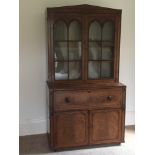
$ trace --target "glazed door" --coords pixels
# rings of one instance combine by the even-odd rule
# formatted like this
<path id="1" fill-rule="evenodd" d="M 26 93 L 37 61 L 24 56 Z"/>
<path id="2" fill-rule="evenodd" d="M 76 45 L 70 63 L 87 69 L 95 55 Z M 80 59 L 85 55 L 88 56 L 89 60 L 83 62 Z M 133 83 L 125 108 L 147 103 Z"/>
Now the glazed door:
<path id="1" fill-rule="evenodd" d="M 54 147 L 55 149 L 60 148 L 72 147 L 79 146 L 87 145 L 88 143 L 88 113 L 85 111 L 80 111 L 78 112 L 66 112 L 56 113 L 54 117 L 54 142 L 55 146 Z"/>
<path id="2" fill-rule="evenodd" d="M 115 17 L 116 16 L 107 16 L 99 15 L 93 16 L 91 15 L 87 17 L 87 30 L 88 28 L 87 37 L 88 41 L 87 42 L 87 79 L 90 80 L 109 80 L 113 81 L 116 79 L 116 75 L 115 71 L 117 71 L 116 56 L 117 48 L 117 44 L 116 40 L 117 36 L 117 21 Z"/>
<path id="3" fill-rule="evenodd" d="M 97 110 L 95 111 L 91 111 L 90 114 L 90 144 L 104 144 L 113 143 L 117 143 L 121 142 L 121 110 Z"/>
<path id="4" fill-rule="evenodd" d="M 66 15 L 62 14 L 64 15 L 58 15 L 54 18 L 52 26 L 52 32 L 54 33 L 51 33 L 53 47 L 52 52 L 52 56 L 54 60 L 53 69 L 54 67 L 54 78 L 56 81 L 69 80 L 82 80 L 83 76 L 83 72 L 82 68 L 83 64 L 82 65 L 83 53 L 83 40 L 82 36 L 83 32 L 83 28 L 82 17 L 78 15 Z"/>

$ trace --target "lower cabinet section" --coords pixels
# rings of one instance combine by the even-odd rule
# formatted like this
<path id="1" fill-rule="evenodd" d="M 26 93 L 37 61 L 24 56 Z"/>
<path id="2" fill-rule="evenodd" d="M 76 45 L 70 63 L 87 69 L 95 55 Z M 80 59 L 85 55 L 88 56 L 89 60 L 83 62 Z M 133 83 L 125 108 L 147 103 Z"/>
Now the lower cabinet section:
<path id="1" fill-rule="evenodd" d="M 117 110 L 103 110 L 83 111 L 63 112 L 59 112 L 54 114 L 53 125 L 54 129 L 53 136 L 53 149 L 70 148 L 80 146 L 86 146 L 100 144 L 102 144 L 121 143 L 121 136 L 123 131 L 122 131 L 124 124 L 122 117 L 123 117 L 122 112 L 122 110 L 121 110 L 115 109 Z"/>
<path id="2" fill-rule="evenodd" d="M 54 117 L 54 148 L 62 148 L 80 146 L 87 145 L 88 143 L 88 112 L 86 111 L 80 111 L 78 112 L 68 112 L 56 113 Z"/>

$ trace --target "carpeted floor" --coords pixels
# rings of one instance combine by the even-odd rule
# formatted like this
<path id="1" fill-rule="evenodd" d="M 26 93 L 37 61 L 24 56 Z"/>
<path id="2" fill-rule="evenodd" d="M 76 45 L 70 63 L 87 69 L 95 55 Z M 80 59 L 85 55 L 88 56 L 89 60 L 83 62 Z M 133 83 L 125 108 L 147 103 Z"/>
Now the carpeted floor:
<path id="1" fill-rule="evenodd" d="M 45 136 L 43 134 L 41 138 L 35 136 L 33 137 L 31 136 L 23 138 L 22 136 L 20 139 L 20 155 L 58 155 L 134 155 L 134 137 L 135 131 L 133 126 L 131 127 L 126 127 L 125 138 L 125 143 L 122 144 L 117 146 L 102 147 L 98 148 L 85 149 L 69 151 L 55 152 L 53 152 L 51 153 L 49 148 L 48 147 L 47 140 Z"/>

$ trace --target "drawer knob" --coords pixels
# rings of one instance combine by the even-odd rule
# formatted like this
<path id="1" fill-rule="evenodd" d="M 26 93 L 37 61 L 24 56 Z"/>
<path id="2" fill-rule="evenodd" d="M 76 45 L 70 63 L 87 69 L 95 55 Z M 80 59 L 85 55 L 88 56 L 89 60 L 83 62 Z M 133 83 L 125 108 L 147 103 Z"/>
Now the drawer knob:
<path id="1" fill-rule="evenodd" d="M 108 96 L 107 99 L 107 100 L 111 101 L 112 100 L 112 96 Z"/>
<path id="2" fill-rule="evenodd" d="M 65 100 L 66 103 L 69 103 L 70 101 L 68 97 L 66 97 Z"/>

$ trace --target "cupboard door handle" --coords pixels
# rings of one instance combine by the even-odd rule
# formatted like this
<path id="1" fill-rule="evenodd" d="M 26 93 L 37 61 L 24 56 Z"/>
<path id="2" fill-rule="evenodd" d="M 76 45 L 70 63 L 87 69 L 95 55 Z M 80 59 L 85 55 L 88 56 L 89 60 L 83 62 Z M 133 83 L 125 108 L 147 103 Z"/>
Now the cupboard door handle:
<path id="1" fill-rule="evenodd" d="M 112 96 L 108 96 L 107 99 L 107 100 L 111 101 L 112 100 Z"/>
<path id="2" fill-rule="evenodd" d="M 66 103 L 69 103 L 70 101 L 68 97 L 66 97 L 65 100 Z"/>

